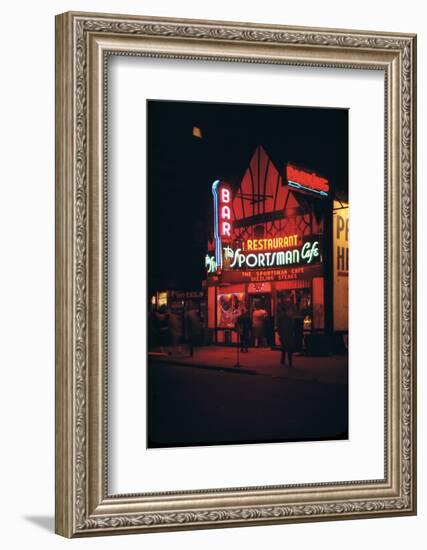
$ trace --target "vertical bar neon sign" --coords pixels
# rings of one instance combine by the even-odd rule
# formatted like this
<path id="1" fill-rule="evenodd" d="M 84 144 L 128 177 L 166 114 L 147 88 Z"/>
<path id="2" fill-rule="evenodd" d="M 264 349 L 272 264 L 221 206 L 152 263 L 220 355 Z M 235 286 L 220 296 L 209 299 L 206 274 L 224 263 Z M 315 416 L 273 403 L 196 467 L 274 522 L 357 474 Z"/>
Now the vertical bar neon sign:
<path id="1" fill-rule="evenodd" d="M 221 180 L 215 180 L 212 186 L 212 191 L 214 203 L 214 229 L 215 251 L 215 260 L 218 269 L 222 268 L 222 242 L 229 242 L 231 239 L 232 222 L 231 209 L 231 190 L 229 186 L 225 184 L 221 184 Z"/>

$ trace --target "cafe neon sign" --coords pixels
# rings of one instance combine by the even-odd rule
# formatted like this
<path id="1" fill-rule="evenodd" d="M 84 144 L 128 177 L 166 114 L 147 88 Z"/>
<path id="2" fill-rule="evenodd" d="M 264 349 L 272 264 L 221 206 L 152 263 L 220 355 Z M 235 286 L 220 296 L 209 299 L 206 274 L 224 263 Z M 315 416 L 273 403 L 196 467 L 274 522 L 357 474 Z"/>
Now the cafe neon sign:
<path id="1" fill-rule="evenodd" d="M 214 231 L 215 253 L 215 270 L 222 269 L 222 243 L 226 243 L 230 242 L 232 237 L 231 233 L 232 229 L 232 213 L 231 206 L 232 196 L 230 187 L 219 180 L 215 180 L 212 186 L 212 190 L 214 205 Z M 210 264 L 210 271 L 214 271 L 212 261 Z"/>
<path id="2" fill-rule="evenodd" d="M 230 269 L 265 268 L 277 267 L 304 264 L 310 264 L 320 260 L 319 240 L 311 242 L 307 242 L 300 248 L 295 248 L 286 250 L 269 252 L 245 253 L 240 247 L 235 250 L 229 247 L 224 248 L 224 254 L 226 258 L 230 258 Z"/>
<path id="3" fill-rule="evenodd" d="M 208 253 L 205 257 L 205 265 L 208 274 L 217 274 L 219 265 L 227 271 L 240 270 L 274 268 L 304 265 L 311 265 L 322 262 L 319 240 L 308 240 L 304 242 L 301 236 L 294 234 L 271 238 L 249 239 L 233 246 L 233 242 L 226 244 L 220 248 L 220 264 L 218 264 L 216 256 Z"/>

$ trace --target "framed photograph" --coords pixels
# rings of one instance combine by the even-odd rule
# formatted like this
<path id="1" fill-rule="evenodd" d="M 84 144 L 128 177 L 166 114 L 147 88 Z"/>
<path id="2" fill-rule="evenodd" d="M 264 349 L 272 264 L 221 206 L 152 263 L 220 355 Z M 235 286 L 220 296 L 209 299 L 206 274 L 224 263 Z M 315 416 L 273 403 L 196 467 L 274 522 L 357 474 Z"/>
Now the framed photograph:
<path id="1" fill-rule="evenodd" d="M 415 203 L 416 36 L 409 34 L 325 29 L 69 12 L 56 17 L 56 533 L 68 537 L 406 515 L 416 514 L 416 326 Z"/>

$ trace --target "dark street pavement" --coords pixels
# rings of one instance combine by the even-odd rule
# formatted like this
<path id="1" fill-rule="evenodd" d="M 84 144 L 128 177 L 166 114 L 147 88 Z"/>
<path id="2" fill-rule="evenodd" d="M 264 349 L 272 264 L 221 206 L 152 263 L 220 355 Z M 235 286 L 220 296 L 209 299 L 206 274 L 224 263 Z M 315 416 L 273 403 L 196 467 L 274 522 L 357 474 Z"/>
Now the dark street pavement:
<path id="1" fill-rule="evenodd" d="M 310 376 L 306 370 L 305 378 L 297 371 L 303 369 L 302 361 L 310 358 L 296 358 L 294 369 L 284 369 L 271 364 L 268 369 L 264 364 L 265 372 L 258 372 L 255 367 L 239 370 L 231 366 L 221 368 L 191 365 L 188 360 L 180 364 L 172 358 L 159 355 L 148 359 L 148 421 L 149 447 L 183 446 L 263 442 L 347 439 L 348 413 L 347 383 L 334 383 L 331 376 L 323 382 Z M 271 351 L 269 357 L 279 359 L 278 352 Z M 324 364 L 320 371 L 326 374 L 328 370 Z M 338 370 L 337 364 L 330 370 Z M 229 353 L 230 348 L 221 348 Z M 200 351 L 196 350 L 195 361 Z M 341 368 L 347 370 L 341 361 Z"/>
<path id="2" fill-rule="evenodd" d="M 335 355 L 323 357 L 305 356 L 294 353 L 292 369 L 283 368 L 280 364 L 280 351 L 264 347 L 262 348 L 250 348 L 248 353 L 239 353 L 240 371 L 249 373 L 294 379 L 348 385 L 348 360 L 346 355 Z M 237 349 L 233 347 L 211 345 L 195 348 L 193 357 L 189 356 L 188 348 L 184 346 L 158 348 L 150 357 L 151 362 L 158 360 L 175 364 L 204 368 L 236 370 Z"/>

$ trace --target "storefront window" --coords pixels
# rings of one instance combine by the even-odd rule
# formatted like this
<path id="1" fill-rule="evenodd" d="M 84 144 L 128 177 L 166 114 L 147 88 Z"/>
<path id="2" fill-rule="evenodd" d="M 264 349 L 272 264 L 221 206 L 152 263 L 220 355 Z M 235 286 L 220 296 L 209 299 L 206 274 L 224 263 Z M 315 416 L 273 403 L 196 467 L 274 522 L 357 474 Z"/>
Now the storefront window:
<path id="1" fill-rule="evenodd" d="M 167 306 L 167 292 L 158 292 L 157 295 L 157 305 L 159 309 L 162 306 Z"/>
<path id="2" fill-rule="evenodd" d="M 245 306 L 244 299 L 244 292 L 240 293 L 231 293 L 218 295 L 217 306 L 217 324 L 218 328 L 234 328 L 237 319 L 242 312 Z"/>

